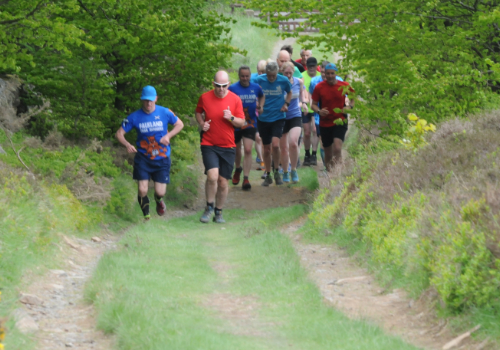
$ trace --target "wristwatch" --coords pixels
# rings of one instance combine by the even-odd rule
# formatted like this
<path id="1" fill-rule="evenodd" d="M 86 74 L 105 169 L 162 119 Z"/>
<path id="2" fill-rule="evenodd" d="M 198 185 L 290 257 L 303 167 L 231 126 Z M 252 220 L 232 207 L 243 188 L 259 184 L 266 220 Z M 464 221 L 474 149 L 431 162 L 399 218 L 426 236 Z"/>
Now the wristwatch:
<path id="1" fill-rule="evenodd" d="M 290 104 L 290 103 L 286 101 L 285 102 L 285 103 L 288 107 Z"/>
<path id="2" fill-rule="evenodd" d="M 230 121 L 234 121 L 235 117 L 233 116 L 231 116 L 230 119 Z"/>

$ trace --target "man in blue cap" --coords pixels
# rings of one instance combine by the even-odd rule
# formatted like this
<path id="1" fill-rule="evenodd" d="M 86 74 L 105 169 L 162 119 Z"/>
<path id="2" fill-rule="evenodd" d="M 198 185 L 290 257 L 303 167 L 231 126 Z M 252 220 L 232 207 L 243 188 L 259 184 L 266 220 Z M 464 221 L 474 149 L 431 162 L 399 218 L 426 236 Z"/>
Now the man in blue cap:
<path id="1" fill-rule="evenodd" d="M 148 184 L 151 178 L 154 182 L 154 188 L 157 214 L 161 216 L 165 214 L 166 206 L 163 200 L 167 185 L 170 181 L 171 151 L 170 140 L 183 129 L 184 124 L 172 111 L 167 108 L 157 105 L 157 94 L 155 88 L 151 86 L 143 87 L 141 98 L 142 108 L 134 112 L 124 119 L 121 126 L 116 133 L 117 140 L 127 148 L 128 153 L 135 153 L 133 179 L 138 181 L 138 200 L 145 219 L 150 220 L 148 190 Z M 137 132 L 137 138 L 135 147 L 125 139 L 125 134 L 135 128 Z M 168 132 L 168 123 L 174 126 L 172 130 Z"/>
<path id="2" fill-rule="evenodd" d="M 325 162 L 326 170 L 330 171 L 334 165 L 341 163 L 341 151 L 348 125 L 346 110 L 354 108 L 354 99 L 351 99 L 350 106 L 345 106 L 345 96 L 355 92 L 349 84 L 349 83 L 337 80 L 337 69 L 336 65 L 332 63 L 327 63 L 324 68 L 325 81 L 318 83 L 313 90 L 311 107 L 315 112 L 319 114 L 320 122 L 319 124 L 321 139 L 325 153 Z"/>

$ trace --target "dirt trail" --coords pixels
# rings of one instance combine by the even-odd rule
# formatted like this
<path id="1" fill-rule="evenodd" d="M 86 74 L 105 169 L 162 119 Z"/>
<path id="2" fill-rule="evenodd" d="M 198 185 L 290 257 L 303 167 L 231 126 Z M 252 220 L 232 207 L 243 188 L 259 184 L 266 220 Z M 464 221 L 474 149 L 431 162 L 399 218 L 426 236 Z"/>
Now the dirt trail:
<path id="1" fill-rule="evenodd" d="M 304 218 L 287 226 L 284 231 L 291 239 L 304 267 L 308 272 L 310 277 L 319 288 L 327 304 L 331 305 L 340 310 L 350 318 L 367 320 L 375 323 L 391 334 L 399 336 L 406 341 L 424 349 L 441 350 L 444 345 L 456 337 L 448 328 L 447 322 L 436 317 L 434 312 L 429 306 L 430 295 L 425 295 L 418 300 L 413 300 L 401 289 L 385 289 L 379 286 L 373 277 L 366 269 L 362 268 L 350 257 L 346 251 L 334 245 L 306 244 L 296 232 L 307 220 Z M 496 349 L 496 345 L 474 341 L 469 338 L 461 342 L 455 349 L 481 350 Z"/>

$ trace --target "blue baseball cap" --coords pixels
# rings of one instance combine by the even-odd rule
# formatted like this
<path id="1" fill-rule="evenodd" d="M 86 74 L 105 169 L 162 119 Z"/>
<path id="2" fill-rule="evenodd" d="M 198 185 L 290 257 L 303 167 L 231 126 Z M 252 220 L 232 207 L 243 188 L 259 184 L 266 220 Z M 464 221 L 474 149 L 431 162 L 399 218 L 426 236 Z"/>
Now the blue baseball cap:
<path id="1" fill-rule="evenodd" d="M 142 93 L 140 99 L 142 100 L 146 100 L 155 101 L 156 97 L 157 97 L 157 93 L 154 87 L 147 85 L 149 86 L 145 86 L 142 90 Z"/>
<path id="2" fill-rule="evenodd" d="M 335 64 L 331 63 L 328 63 L 325 67 L 325 71 L 330 69 L 331 70 L 338 71 L 338 69 Z"/>

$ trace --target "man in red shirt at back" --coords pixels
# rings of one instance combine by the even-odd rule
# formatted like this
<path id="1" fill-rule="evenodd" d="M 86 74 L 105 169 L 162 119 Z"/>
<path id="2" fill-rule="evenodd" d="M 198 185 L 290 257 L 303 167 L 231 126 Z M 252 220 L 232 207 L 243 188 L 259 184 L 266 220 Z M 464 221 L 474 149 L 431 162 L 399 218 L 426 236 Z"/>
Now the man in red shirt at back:
<path id="1" fill-rule="evenodd" d="M 354 99 L 350 99 L 350 106 L 345 106 L 346 95 L 355 92 L 347 82 L 339 81 L 336 78 L 337 68 L 335 64 L 330 63 L 325 66 L 325 77 L 326 81 L 321 82 L 314 88 L 311 107 L 320 117 L 320 134 L 325 154 L 325 162 L 326 170 L 330 171 L 335 164 L 340 164 L 342 159 L 341 154 L 342 146 L 348 126 L 346 110 L 354 107 Z"/>
<path id="2" fill-rule="evenodd" d="M 312 57 L 312 51 L 310 50 L 301 49 L 300 54 L 301 58 L 300 58 L 294 61 L 301 64 L 302 64 L 305 69 L 307 69 L 307 62 L 308 58 Z M 317 69 L 318 70 L 316 71 L 321 72 L 320 66 L 318 64 Z"/>
<path id="3" fill-rule="evenodd" d="M 222 216 L 222 209 L 228 193 L 228 180 L 232 175 L 235 158 L 235 146 L 234 129 L 243 127 L 245 120 L 241 98 L 227 89 L 230 84 L 227 72 L 223 71 L 218 71 L 215 76 L 213 84 L 214 88 L 200 96 L 196 110 L 196 119 L 202 131 L 201 136 L 201 151 L 207 177 L 205 188 L 207 204 L 206 208 L 199 221 L 207 224 L 214 213 L 213 221 L 219 223 L 225 222 Z"/>

